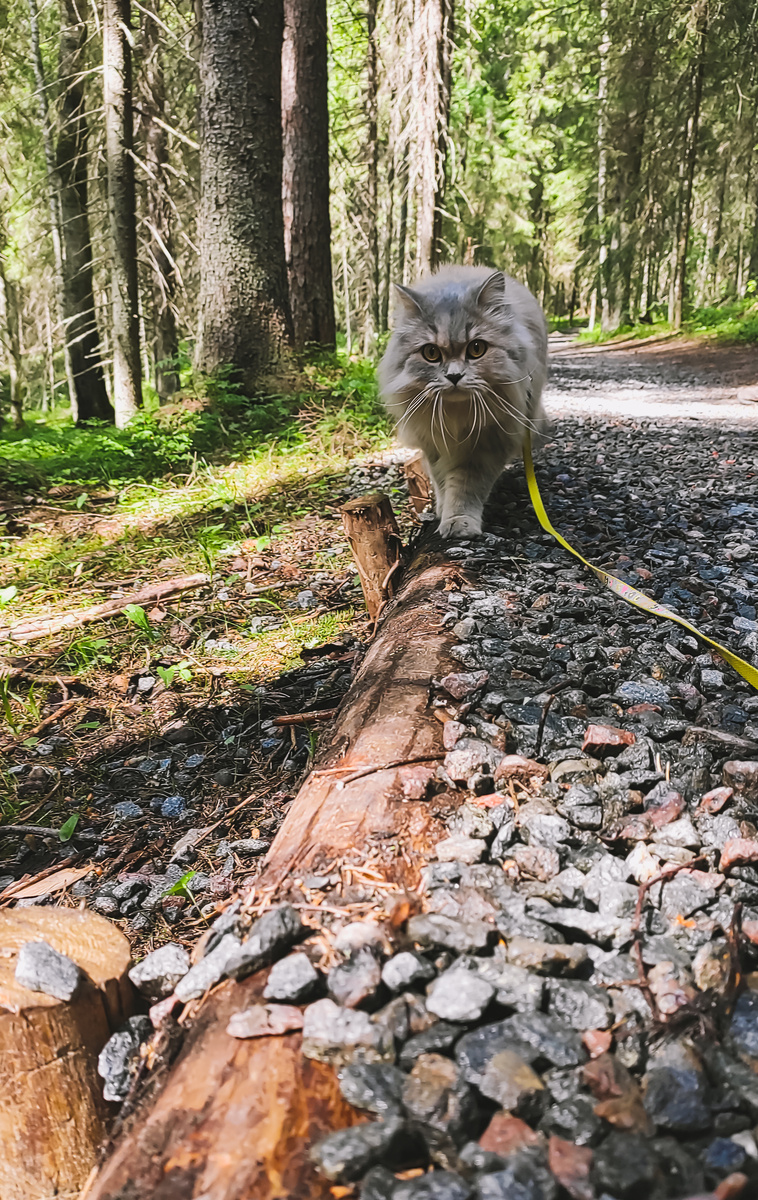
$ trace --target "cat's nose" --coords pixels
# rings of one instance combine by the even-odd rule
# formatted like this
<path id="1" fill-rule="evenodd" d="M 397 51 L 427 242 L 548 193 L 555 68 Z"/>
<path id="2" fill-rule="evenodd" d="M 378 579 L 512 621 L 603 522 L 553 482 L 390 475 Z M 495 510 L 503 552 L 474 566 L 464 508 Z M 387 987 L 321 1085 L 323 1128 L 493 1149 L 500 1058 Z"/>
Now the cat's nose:
<path id="1" fill-rule="evenodd" d="M 462 377 L 464 372 L 455 370 L 453 371 L 448 371 L 446 374 L 447 379 L 455 386 L 456 386 Z"/>

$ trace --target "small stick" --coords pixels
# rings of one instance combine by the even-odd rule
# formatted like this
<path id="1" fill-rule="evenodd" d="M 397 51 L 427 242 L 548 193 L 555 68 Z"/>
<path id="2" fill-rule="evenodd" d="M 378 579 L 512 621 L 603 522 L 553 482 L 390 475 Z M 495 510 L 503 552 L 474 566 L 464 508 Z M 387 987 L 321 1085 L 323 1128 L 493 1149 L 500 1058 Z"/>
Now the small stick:
<path id="1" fill-rule="evenodd" d="M 380 771 L 393 769 L 407 765 L 422 763 L 439 762 L 446 756 L 443 755 L 426 755 L 403 760 L 398 760 L 385 764 L 368 766 L 355 771 L 338 782 L 336 786 L 339 791 L 350 783 Z"/>
<path id="2" fill-rule="evenodd" d="M 556 693 L 551 693 L 547 701 L 543 707 L 538 727 L 535 749 L 535 757 L 539 755 L 541 750 L 545 726 L 550 709 L 556 698 Z"/>
<path id="3" fill-rule="evenodd" d="M 2 751 L 7 751 L 16 748 L 22 744 L 29 738 L 35 736 L 43 731 L 49 726 L 57 722 L 61 717 L 66 715 L 82 702 L 81 697 L 75 697 L 58 706 L 54 713 L 48 716 L 30 731 L 10 742 L 6 743 L 1 747 Z"/>
<path id="4" fill-rule="evenodd" d="M 332 719 L 337 713 L 337 707 L 332 709 L 281 715 L 273 719 L 273 725 L 279 727 L 311 724 Z"/>

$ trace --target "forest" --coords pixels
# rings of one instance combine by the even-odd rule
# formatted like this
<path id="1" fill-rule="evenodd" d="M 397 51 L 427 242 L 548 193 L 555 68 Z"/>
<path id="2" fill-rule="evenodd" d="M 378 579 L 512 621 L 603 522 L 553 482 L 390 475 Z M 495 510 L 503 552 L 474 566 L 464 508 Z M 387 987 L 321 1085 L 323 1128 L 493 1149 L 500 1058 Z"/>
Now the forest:
<path id="1" fill-rule="evenodd" d="M 18 428 L 28 412 L 126 424 L 140 408 L 170 401 L 188 372 L 230 372 L 249 394 L 297 367 L 298 354 L 321 347 L 371 359 L 389 328 L 392 287 L 447 261 L 492 264 L 527 282 L 555 323 L 605 334 L 641 323 L 735 325 L 755 336 L 749 312 L 758 277 L 757 28 L 750 0 L 551 4 L 518 0 L 367 0 L 365 10 L 344 2 L 208 4 L 168 0 L 90 5 L 81 0 L 4 0 L 1 14 L 2 140 L 1 222 L 3 406 L 5 421 Z"/>

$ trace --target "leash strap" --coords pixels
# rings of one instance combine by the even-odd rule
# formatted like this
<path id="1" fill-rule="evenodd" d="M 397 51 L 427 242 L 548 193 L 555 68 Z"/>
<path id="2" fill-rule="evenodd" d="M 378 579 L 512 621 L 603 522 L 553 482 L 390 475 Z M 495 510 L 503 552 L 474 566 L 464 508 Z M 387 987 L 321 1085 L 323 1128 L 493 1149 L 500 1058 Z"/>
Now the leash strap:
<path id="1" fill-rule="evenodd" d="M 614 593 L 632 605 L 652 615 L 671 620 L 694 634 L 700 639 L 716 649 L 723 659 L 758 691 L 758 669 L 716 641 L 704 634 L 687 620 L 628 584 L 585 559 L 553 526 L 547 514 L 538 486 L 533 463 L 530 434 L 527 429 L 523 450 L 526 477 L 530 498 L 538 520 L 543 529 L 550 534 L 567 550 L 593 572 Z"/>

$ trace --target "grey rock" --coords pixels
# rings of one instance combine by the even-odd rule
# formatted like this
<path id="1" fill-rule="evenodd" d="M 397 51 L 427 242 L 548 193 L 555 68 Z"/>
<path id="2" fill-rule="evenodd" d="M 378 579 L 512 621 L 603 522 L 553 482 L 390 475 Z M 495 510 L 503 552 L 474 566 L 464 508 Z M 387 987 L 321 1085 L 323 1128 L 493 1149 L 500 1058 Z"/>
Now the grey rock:
<path id="1" fill-rule="evenodd" d="M 633 1200 L 649 1196 L 656 1178 L 658 1163 L 658 1158 L 649 1140 L 637 1135 L 613 1131 L 596 1150 L 594 1155 L 593 1176 L 597 1186 L 601 1187 L 620 1200 Z"/>
<path id="2" fill-rule="evenodd" d="M 446 755 L 444 762 L 445 771 L 455 782 L 464 783 L 475 773 L 493 775 L 504 755 L 504 751 L 498 751 L 488 743 L 475 738 L 464 737 L 458 741 L 455 748 Z"/>
<path id="3" fill-rule="evenodd" d="M 172 993 L 179 982 L 190 969 L 190 957 L 186 950 L 176 943 L 169 942 L 149 954 L 139 963 L 129 971 L 129 978 L 138 990 L 152 1003 L 164 998 Z"/>
<path id="4" fill-rule="evenodd" d="M 385 985 L 390 991 L 397 992 L 410 988 L 417 984 L 426 982 L 436 975 L 435 969 L 429 961 L 421 955 L 411 951 L 403 951 L 388 960 L 382 968 L 381 977 Z"/>
<path id="5" fill-rule="evenodd" d="M 534 1101 L 544 1090 L 544 1084 L 540 1077 L 532 1068 L 527 1058 L 512 1049 L 502 1049 L 493 1055 L 486 1064 L 480 1080 L 477 1086 L 482 1094 L 498 1103 L 502 1108 L 521 1116 L 529 1117 L 535 1115 Z"/>
<path id="6" fill-rule="evenodd" d="M 327 997 L 311 1004 L 305 1009 L 303 1031 L 303 1052 L 307 1057 L 340 1065 L 359 1057 L 365 1061 L 394 1061 L 395 1054 L 394 1039 L 387 1028 L 373 1021 L 366 1012 L 341 1007 Z"/>
<path id="7" fill-rule="evenodd" d="M 613 695 L 625 705 L 631 706 L 643 703 L 665 706 L 669 704 L 670 696 L 668 688 L 652 679 L 644 679 L 638 682 L 630 681 L 620 684 Z"/>
<path id="8" fill-rule="evenodd" d="M 469 1200 L 473 1193 L 470 1185 L 456 1173 L 442 1170 L 429 1173 L 400 1183 L 391 1193 L 392 1200 Z"/>
<path id="9" fill-rule="evenodd" d="M 424 949 L 442 947 L 460 954 L 473 953 L 486 948 L 498 935 L 494 927 L 483 922 L 466 922 L 437 914 L 429 914 L 416 915 L 409 920 L 407 930 L 409 938 Z"/>
<path id="10" fill-rule="evenodd" d="M 240 940 L 233 934 L 229 933 L 224 935 L 215 947 L 192 967 L 175 986 L 175 994 L 183 1002 L 200 997 L 211 987 L 229 973 L 229 964 L 234 961 L 240 947 Z"/>
<path id="11" fill-rule="evenodd" d="M 587 899 L 597 904 L 609 884 L 626 881 L 630 876 L 630 871 L 624 859 L 611 855 L 606 855 L 595 862 L 585 877 L 584 892 Z"/>
<path id="12" fill-rule="evenodd" d="M 143 812 L 140 806 L 132 801 L 122 801 L 114 804 L 111 810 L 111 814 L 119 821 L 124 821 L 143 817 Z"/>
<path id="13" fill-rule="evenodd" d="M 758 1059 L 758 993 L 752 990 L 745 990 L 740 995 L 734 1007 L 729 1029 L 730 1040 L 737 1052 L 752 1059 Z"/>
<path id="14" fill-rule="evenodd" d="M 577 980 L 551 980 L 547 983 L 549 998 L 549 1011 L 552 1016 L 566 1022 L 575 1030 L 607 1029 L 612 1021 L 611 1006 L 606 992 L 593 984 Z"/>
<path id="15" fill-rule="evenodd" d="M 658 1127 L 678 1134 L 699 1133 L 711 1127 L 712 1113 L 707 1101 L 708 1086 L 700 1060 L 691 1047 L 683 1042 L 673 1042 L 666 1045 L 653 1056 L 643 1082 L 644 1104 L 649 1117 Z"/>
<path id="16" fill-rule="evenodd" d="M 298 1004 L 310 998 L 318 985 L 320 978 L 319 973 L 303 952 L 289 955 L 275 964 L 271 969 L 263 995 L 265 999 Z"/>
<path id="17" fill-rule="evenodd" d="M 495 833 L 495 823 L 490 811 L 465 802 L 457 809 L 447 824 L 452 834 L 460 834 L 466 837 L 487 840 Z"/>
<path id="18" fill-rule="evenodd" d="M 298 912 L 290 905 L 284 904 L 266 911 L 253 925 L 247 937 L 239 947 L 227 967 L 226 973 L 235 978 L 240 979 L 268 965 L 289 950 L 303 935 L 303 926 Z"/>
<path id="19" fill-rule="evenodd" d="M 594 1113 L 594 1102 L 590 1097 L 583 1095 L 572 1095 L 551 1106 L 545 1113 L 540 1123 L 540 1127 L 544 1132 L 560 1137 L 577 1145 L 595 1145 L 602 1139 L 604 1132 L 603 1121 Z"/>
<path id="20" fill-rule="evenodd" d="M 530 844 L 552 848 L 558 847 L 567 841 L 571 835 L 571 828 L 567 820 L 556 813 L 535 813 L 526 818 L 522 818 L 519 823 L 522 834 Z"/>
<path id="21" fill-rule="evenodd" d="M 436 1054 L 430 1054 L 417 1057 L 410 1075 L 406 1077 L 402 1095 L 404 1109 L 418 1126 L 436 1158 L 443 1159 L 450 1156 L 454 1150 L 476 1134 L 480 1121 L 478 1109 L 474 1094 L 456 1064 L 446 1057 Z"/>
<path id="22" fill-rule="evenodd" d="M 379 1166 L 370 1169 L 361 1181 L 360 1200 L 394 1200 L 395 1192 L 398 1181 L 394 1175 L 383 1167 Z"/>
<path id="23" fill-rule="evenodd" d="M 437 843 L 435 853 L 440 862 L 460 862 L 470 865 L 481 861 L 487 850 L 487 843 L 482 839 L 469 837 L 461 833 L 454 833 L 452 836 Z"/>
<path id="24" fill-rule="evenodd" d="M 351 957 L 347 962 L 339 964 L 330 971 L 327 977 L 327 985 L 329 993 L 336 1002 L 350 1008 L 358 1007 L 375 996 L 381 982 L 381 966 L 370 949 L 364 948 Z"/>
<path id="25" fill-rule="evenodd" d="M 536 1146 L 523 1149 L 508 1157 L 504 1169 L 485 1175 L 478 1181 L 477 1200 L 555 1200 L 558 1194 L 558 1185 L 548 1168 L 543 1148 Z"/>
<path id="26" fill-rule="evenodd" d="M 545 974 L 573 974 L 582 969 L 589 959 L 586 946 L 546 942 L 536 939 L 515 936 L 511 939 L 507 948 L 507 956 L 510 962 L 519 967 Z"/>
<path id="27" fill-rule="evenodd" d="M 516 1014 L 502 1023 L 509 1036 L 532 1047 L 536 1056 L 545 1058 L 555 1066 L 574 1066 L 584 1061 L 586 1056 L 578 1033 L 567 1027 L 564 1021 L 541 1013 Z"/>
<path id="28" fill-rule="evenodd" d="M 84 978 L 83 972 L 71 959 L 57 951 L 44 940 L 27 942 L 19 949 L 15 971 L 15 980 L 19 985 L 32 991 L 49 995 L 63 1001 L 69 1001 L 74 997 Z"/>
<path id="29" fill-rule="evenodd" d="M 312 1148 L 310 1156 L 320 1173 L 335 1183 L 348 1183 L 359 1179 L 371 1167 L 376 1165 L 399 1166 L 417 1162 L 423 1158 L 423 1149 L 417 1137 L 413 1135 L 401 1117 L 393 1115 L 384 1121 L 378 1121 L 338 1131 L 328 1136 Z"/>
<path id="30" fill-rule="evenodd" d="M 495 987 L 479 975 L 456 964 L 437 978 L 430 986 L 427 1001 L 427 1009 L 442 1019 L 467 1023 L 475 1021 L 480 1018 L 495 994 Z"/>
<path id="31" fill-rule="evenodd" d="M 480 1087 L 489 1064 L 496 1055 L 504 1051 L 511 1051 L 530 1062 L 536 1056 L 531 1045 L 519 1039 L 509 1028 L 509 1019 L 499 1022 L 482 1026 L 459 1038 L 455 1047 L 455 1058 L 468 1082 Z"/>
<path id="32" fill-rule="evenodd" d="M 111 1036 L 99 1055 L 97 1065 L 98 1074 L 104 1079 L 103 1095 L 106 1100 L 120 1102 L 126 1098 L 140 1059 L 140 1046 L 152 1036 L 153 1030 L 150 1020 L 144 1016 L 133 1016 L 128 1019 L 124 1026 Z"/>
<path id="33" fill-rule="evenodd" d="M 380 1115 L 400 1110 L 403 1090 L 407 1077 L 401 1070 L 390 1064 L 378 1062 L 357 1062 L 343 1068 L 339 1073 L 340 1090 L 345 1099 L 355 1107 Z"/>
<path id="34" fill-rule="evenodd" d="M 495 957 L 476 959 L 477 969 L 482 977 L 496 988 L 496 999 L 498 1004 L 511 1008 L 518 1012 L 529 1012 L 538 1010 L 542 1007 L 543 991 L 543 980 L 523 967 Z"/>
<path id="35" fill-rule="evenodd" d="M 401 1049 L 399 1058 L 400 1066 L 406 1070 L 410 1070 L 416 1060 L 420 1055 L 448 1051 L 461 1036 L 461 1028 L 444 1021 L 438 1021 L 428 1029 L 410 1037 Z"/>

